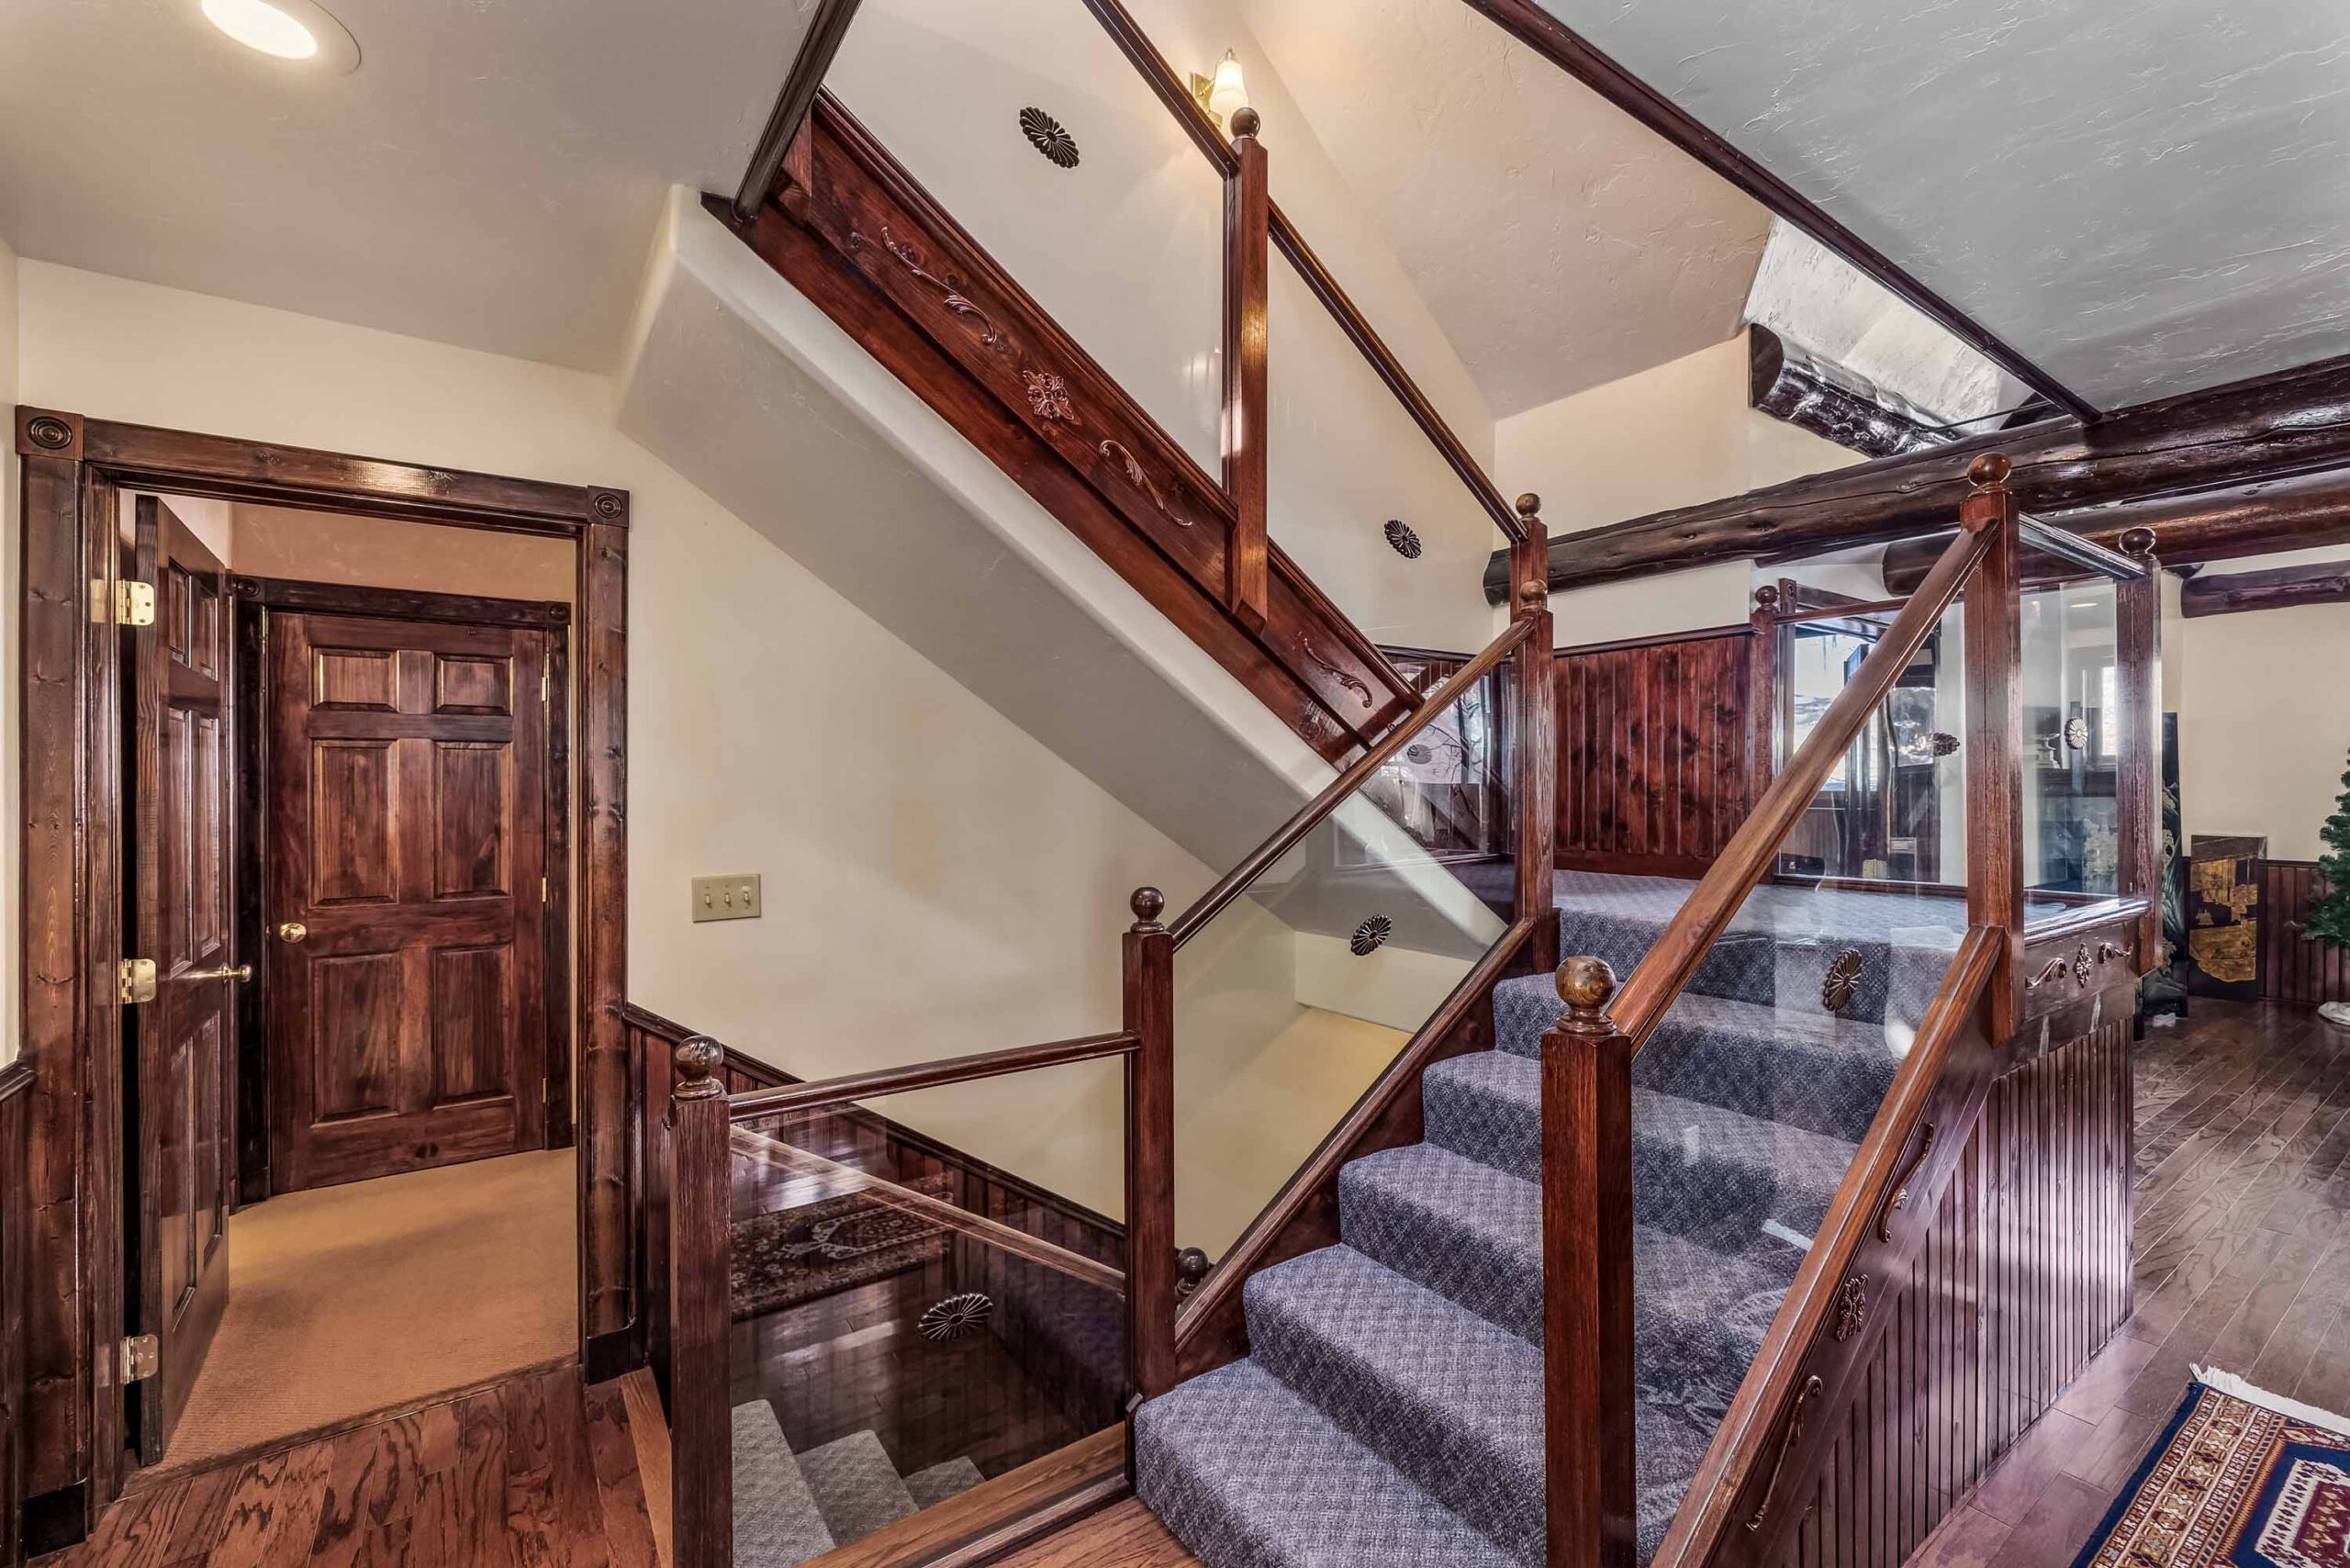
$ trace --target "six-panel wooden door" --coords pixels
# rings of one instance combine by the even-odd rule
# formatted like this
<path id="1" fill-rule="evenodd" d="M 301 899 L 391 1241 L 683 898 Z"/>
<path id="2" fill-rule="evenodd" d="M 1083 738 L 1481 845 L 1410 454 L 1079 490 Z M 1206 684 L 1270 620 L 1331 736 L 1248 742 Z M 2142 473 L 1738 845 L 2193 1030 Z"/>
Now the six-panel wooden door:
<path id="1" fill-rule="evenodd" d="M 545 850 L 548 632 L 317 614 L 271 615 L 264 999 L 271 1053 L 273 1187 L 281 1192 L 542 1148 L 546 1117 Z"/>

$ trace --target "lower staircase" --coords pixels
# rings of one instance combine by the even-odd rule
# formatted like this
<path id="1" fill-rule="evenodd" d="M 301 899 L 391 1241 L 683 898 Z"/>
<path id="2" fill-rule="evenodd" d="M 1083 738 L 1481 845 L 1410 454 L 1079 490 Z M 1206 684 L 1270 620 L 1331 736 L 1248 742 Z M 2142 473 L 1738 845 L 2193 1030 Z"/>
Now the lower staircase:
<path id="1" fill-rule="evenodd" d="M 1438 1062 L 1422 1078 L 1426 1141 L 1359 1158 L 1340 1173 L 1341 1243 L 1258 1272 L 1244 1289 L 1250 1357 L 1194 1379 L 1141 1407 L 1136 1427 L 1138 1495 L 1209 1568 L 1541 1564 L 1545 1542 L 1538 1042 L 1562 1012 L 1549 975 L 1502 981 L 1494 997 L 1496 1048 Z M 1964 914 L 1957 901 L 1763 884 L 1635 1059 L 1634 1145 L 1639 1546 L 1643 1562 L 1655 1553 L 1959 943 Z M 1563 872 L 1557 879 L 1562 954 L 1595 954 L 1626 976 L 1670 921 L 1691 883 Z"/>
<path id="2" fill-rule="evenodd" d="M 874 1431 L 859 1431 L 796 1455 L 790 1450 L 772 1406 L 760 1399 L 735 1406 L 733 1412 L 734 1552 L 735 1568 L 793 1568 L 979 1484 L 982 1475 L 970 1458 L 961 1457 L 902 1476 Z"/>

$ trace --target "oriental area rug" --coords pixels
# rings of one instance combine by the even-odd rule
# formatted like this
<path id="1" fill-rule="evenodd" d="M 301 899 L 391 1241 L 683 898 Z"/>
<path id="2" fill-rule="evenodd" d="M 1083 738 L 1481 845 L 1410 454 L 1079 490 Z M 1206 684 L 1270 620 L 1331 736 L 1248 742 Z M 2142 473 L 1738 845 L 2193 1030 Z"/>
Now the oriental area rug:
<path id="1" fill-rule="evenodd" d="M 2199 1372 L 2165 1431 L 2077 1559 L 2076 1568 L 2350 1568 L 2350 1419 L 2270 1394 L 2224 1372 Z"/>

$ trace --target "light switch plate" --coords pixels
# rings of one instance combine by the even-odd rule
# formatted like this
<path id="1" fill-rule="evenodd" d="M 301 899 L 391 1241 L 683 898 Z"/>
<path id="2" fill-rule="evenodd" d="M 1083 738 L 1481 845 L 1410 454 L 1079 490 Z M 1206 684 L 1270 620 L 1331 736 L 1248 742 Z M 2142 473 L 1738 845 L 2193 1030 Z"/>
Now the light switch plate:
<path id="1" fill-rule="evenodd" d="M 755 918 L 761 916 L 761 877 L 757 874 L 732 874 L 692 879 L 692 919 L 695 923 Z"/>

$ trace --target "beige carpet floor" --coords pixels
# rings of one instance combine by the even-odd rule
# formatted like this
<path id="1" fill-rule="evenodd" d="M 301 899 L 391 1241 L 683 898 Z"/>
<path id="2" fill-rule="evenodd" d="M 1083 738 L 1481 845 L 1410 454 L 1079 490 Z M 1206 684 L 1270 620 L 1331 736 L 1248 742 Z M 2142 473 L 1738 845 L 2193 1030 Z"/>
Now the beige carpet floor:
<path id="1" fill-rule="evenodd" d="M 556 1150 L 506 1157 L 274 1197 L 232 1215 L 229 1231 L 229 1296 L 221 1325 L 159 1470 L 178 1470 L 562 1357 L 576 1350 L 576 1215 L 575 1151 Z"/>

